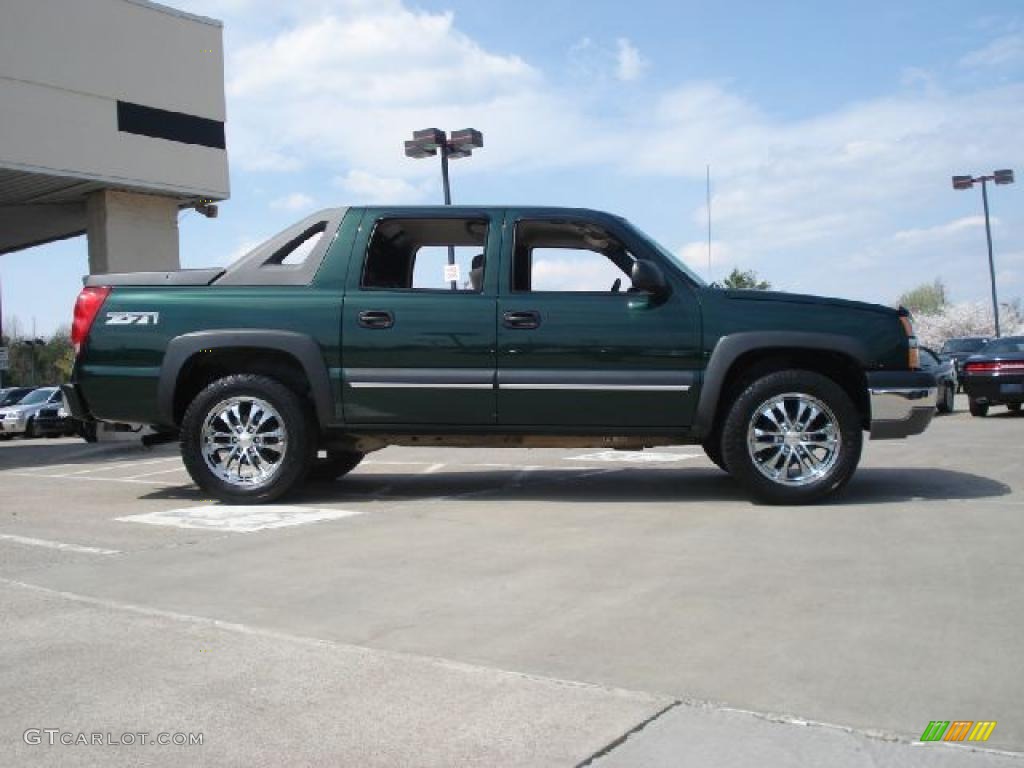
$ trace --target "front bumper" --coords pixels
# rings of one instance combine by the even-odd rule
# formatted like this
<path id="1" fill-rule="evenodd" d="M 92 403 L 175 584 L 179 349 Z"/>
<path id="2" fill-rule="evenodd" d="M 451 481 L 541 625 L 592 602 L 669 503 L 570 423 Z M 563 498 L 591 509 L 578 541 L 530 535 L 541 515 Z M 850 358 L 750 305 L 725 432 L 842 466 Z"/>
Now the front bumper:
<path id="1" fill-rule="evenodd" d="M 69 431 L 71 427 L 71 423 L 70 419 L 63 418 L 51 419 L 37 419 L 34 422 L 34 429 L 38 434 L 43 435 L 63 434 Z"/>
<path id="2" fill-rule="evenodd" d="M 25 432 L 27 420 L 25 419 L 9 419 L 0 417 L 0 434 L 12 435 L 13 434 L 20 434 Z"/>
<path id="3" fill-rule="evenodd" d="M 937 386 L 935 374 L 921 371 L 868 372 L 867 379 L 871 413 L 870 434 L 872 439 L 894 439 L 923 433 L 932 420 L 937 400 Z"/>

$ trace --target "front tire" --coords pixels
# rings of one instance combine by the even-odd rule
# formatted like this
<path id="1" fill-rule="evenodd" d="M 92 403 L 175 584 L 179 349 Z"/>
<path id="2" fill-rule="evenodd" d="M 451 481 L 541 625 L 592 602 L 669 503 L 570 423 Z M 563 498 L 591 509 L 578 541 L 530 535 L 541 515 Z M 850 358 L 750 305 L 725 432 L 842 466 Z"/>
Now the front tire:
<path id="1" fill-rule="evenodd" d="M 36 428 L 35 429 L 34 419 L 30 418 L 27 422 L 25 431 L 23 435 L 24 439 L 32 439 L 37 437 Z"/>
<path id="2" fill-rule="evenodd" d="M 757 501 L 773 504 L 803 504 L 817 501 L 839 490 L 851 477 L 859 462 L 863 440 L 860 414 L 847 392 L 832 379 L 814 372 L 802 370 L 787 370 L 769 374 L 749 384 L 732 403 L 723 428 L 723 456 L 729 471 Z"/>
<path id="3" fill-rule="evenodd" d="M 981 403 L 973 398 L 969 398 L 969 406 L 970 414 L 974 417 L 984 417 L 988 415 L 989 405 Z"/>
<path id="4" fill-rule="evenodd" d="M 1007 407 L 1010 412 L 1017 413 L 1021 411 L 1022 407 L 1022 403 L 1018 402 L 1008 403 Z"/>
<path id="5" fill-rule="evenodd" d="M 315 424 L 307 404 L 299 395 L 275 379 L 262 375 L 242 374 L 219 379 L 203 389 L 188 407 L 181 425 L 181 451 L 186 468 L 193 479 L 202 489 L 221 501 L 233 504 L 266 503 L 279 498 L 302 483 L 315 455 Z"/>

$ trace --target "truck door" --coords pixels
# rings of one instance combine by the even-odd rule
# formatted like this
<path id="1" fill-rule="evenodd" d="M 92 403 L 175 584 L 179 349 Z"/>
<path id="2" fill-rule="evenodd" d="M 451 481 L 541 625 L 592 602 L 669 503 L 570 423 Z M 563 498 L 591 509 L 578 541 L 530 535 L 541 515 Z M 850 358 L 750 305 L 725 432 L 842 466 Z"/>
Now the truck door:
<path id="1" fill-rule="evenodd" d="M 355 243 L 342 315 L 343 377 L 343 409 L 347 424 L 485 425 L 496 423 L 495 371 L 497 270 L 502 228 L 502 212 L 479 209 L 444 209 L 436 211 L 368 210 Z M 449 249 L 456 263 L 449 265 Z"/>
<path id="2" fill-rule="evenodd" d="M 684 280 L 673 277 L 662 256 L 632 230 L 605 216 L 598 220 L 524 211 L 509 211 L 503 248 L 504 264 L 498 308 L 498 424 L 511 426 L 564 427 L 684 427 L 691 424 L 700 367 L 699 306 Z M 659 299 L 631 288 L 631 267 L 637 258 L 650 259 L 663 268 L 672 291 Z"/>

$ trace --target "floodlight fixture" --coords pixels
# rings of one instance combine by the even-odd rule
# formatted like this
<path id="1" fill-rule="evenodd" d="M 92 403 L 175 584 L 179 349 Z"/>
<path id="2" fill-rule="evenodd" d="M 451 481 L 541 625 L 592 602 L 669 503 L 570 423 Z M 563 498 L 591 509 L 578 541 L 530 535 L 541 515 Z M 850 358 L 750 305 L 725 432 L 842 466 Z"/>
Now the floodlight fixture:
<path id="1" fill-rule="evenodd" d="M 427 157 L 433 156 L 437 153 L 435 148 L 428 148 L 414 140 L 406 140 L 404 143 L 406 156 L 415 159 L 421 159 Z"/>
<path id="2" fill-rule="evenodd" d="M 459 157 L 469 156 L 473 149 L 483 148 L 483 137 L 480 131 L 471 128 L 454 131 L 452 133 L 449 141 L 449 145 L 453 151 L 452 157 L 456 151 Z"/>
<path id="3" fill-rule="evenodd" d="M 1013 184 L 1015 180 L 1014 177 L 1014 173 L 1012 169 L 995 170 L 993 176 L 994 184 L 1001 185 Z"/>

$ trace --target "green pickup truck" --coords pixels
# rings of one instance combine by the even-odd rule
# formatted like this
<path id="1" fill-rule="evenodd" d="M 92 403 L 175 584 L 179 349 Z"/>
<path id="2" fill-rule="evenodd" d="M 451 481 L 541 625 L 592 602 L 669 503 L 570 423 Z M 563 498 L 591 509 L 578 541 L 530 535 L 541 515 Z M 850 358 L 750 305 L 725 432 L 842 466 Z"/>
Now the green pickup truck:
<path id="1" fill-rule="evenodd" d="M 301 220 L 226 268 L 89 276 L 76 304 L 72 332 L 77 362 L 64 394 L 77 419 L 153 425 L 157 439 L 179 439 L 185 465 L 198 486 L 227 503 L 268 502 L 295 488 L 310 474 L 335 478 L 353 469 L 367 453 L 387 446 L 594 447 L 634 450 L 657 446 L 697 443 L 759 501 L 790 504 L 817 501 L 844 486 L 859 463 L 864 430 L 875 439 L 904 437 L 924 432 L 935 412 L 935 377 L 920 370 L 910 314 L 875 304 L 776 292 L 724 290 L 706 285 L 649 237 L 621 217 L 586 209 L 487 207 L 354 207 L 325 210 Z"/>

